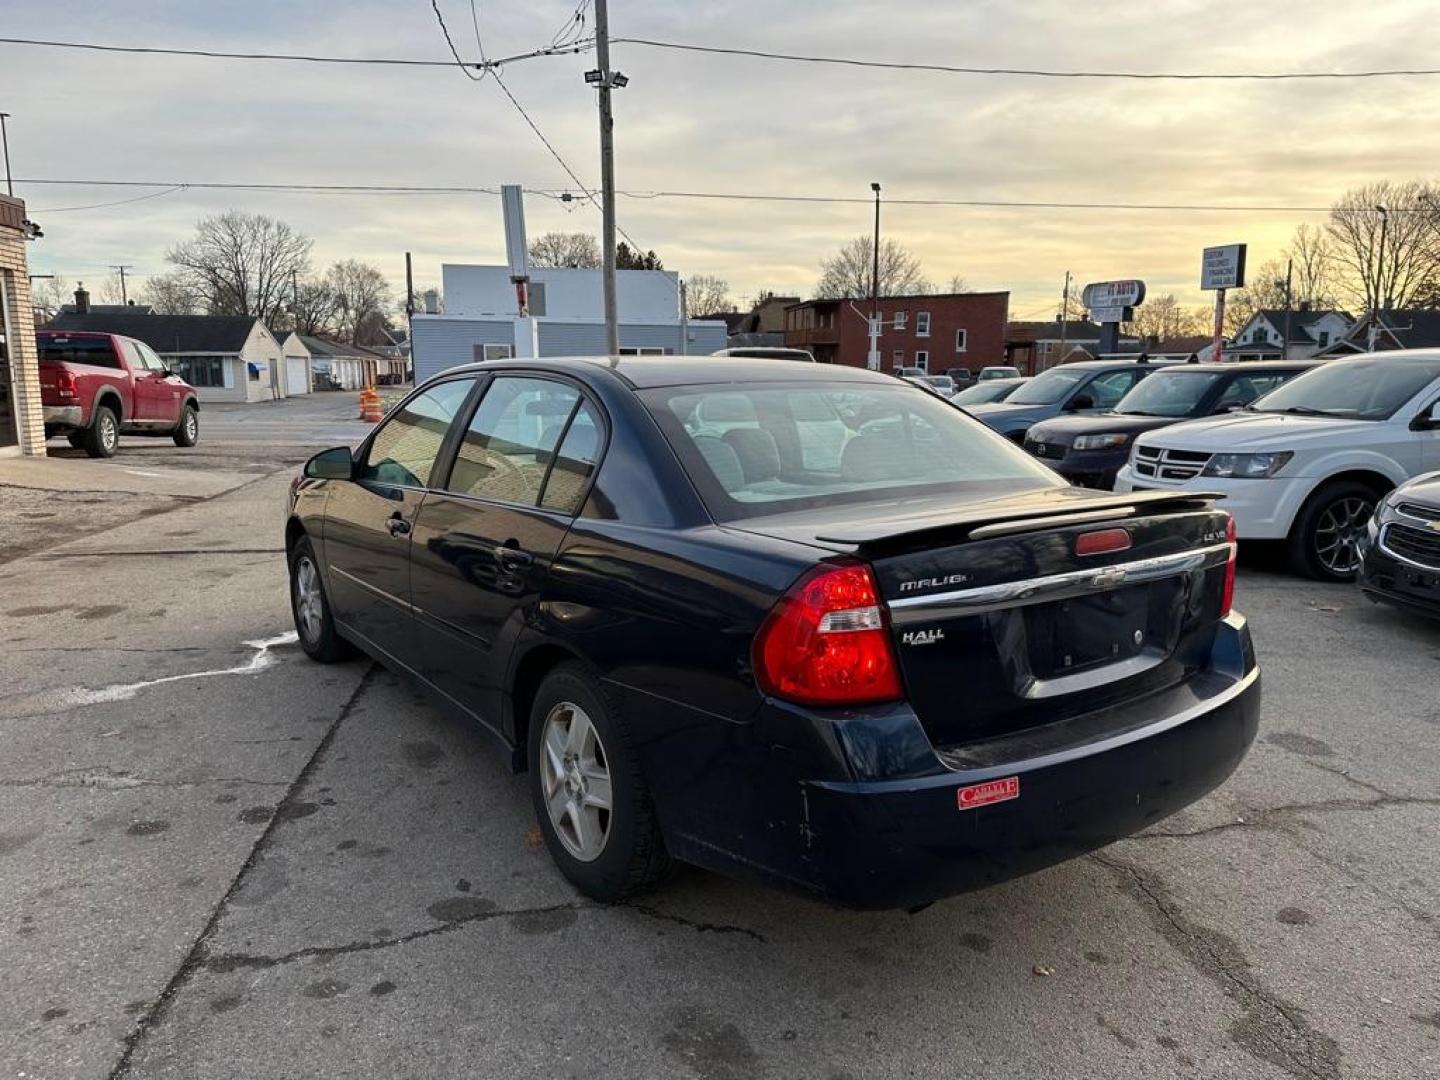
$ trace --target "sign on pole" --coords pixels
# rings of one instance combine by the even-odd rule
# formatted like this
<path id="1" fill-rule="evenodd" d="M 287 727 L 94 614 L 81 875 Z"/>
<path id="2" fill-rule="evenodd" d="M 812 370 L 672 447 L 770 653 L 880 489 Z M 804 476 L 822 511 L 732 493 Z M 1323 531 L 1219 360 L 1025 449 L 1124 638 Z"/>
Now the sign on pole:
<path id="1" fill-rule="evenodd" d="M 1126 322 L 1132 321 L 1134 317 L 1134 308 L 1127 306 L 1119 306 L 1115 307 L 1099 307 L 1088 309 L 1091 320 L 1097 323 Z"/>
<path id="2" fill-rule="evenodd" d="M 1202 290 L 1215 290 L 1244 287 L 1245 282 L 1246 244 L 1234 244 L 1207 248 L 1203 250 L 1201 285 Z"/>
<path id="3" fill-rule="evenodd" d="M 1145 282 L 1137 280 L 1121 280 L 1115 281 L 1093 283 L 1086 286 L 1082 294 L 1082 301 L 1087 309 L 1091 311 L 1095 321 L 1107 321 L 1093 314 L 1097 309 L 1102 310 L 1137 306 L 1143 302 L 1145 295 Z"/>

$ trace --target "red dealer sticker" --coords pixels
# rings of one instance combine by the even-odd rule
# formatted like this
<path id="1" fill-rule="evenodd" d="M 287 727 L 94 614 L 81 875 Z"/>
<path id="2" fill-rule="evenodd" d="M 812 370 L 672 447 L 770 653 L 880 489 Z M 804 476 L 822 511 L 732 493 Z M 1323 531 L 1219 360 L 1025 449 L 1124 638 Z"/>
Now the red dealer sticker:
<path id="1" fill-rule="evenodd" d="M 957 789 L 957 801 L 959 810 L 967 810 L 1018 798 L 1020 791 L 1020 782 L 1018 777 L 1013 776 Z"/>

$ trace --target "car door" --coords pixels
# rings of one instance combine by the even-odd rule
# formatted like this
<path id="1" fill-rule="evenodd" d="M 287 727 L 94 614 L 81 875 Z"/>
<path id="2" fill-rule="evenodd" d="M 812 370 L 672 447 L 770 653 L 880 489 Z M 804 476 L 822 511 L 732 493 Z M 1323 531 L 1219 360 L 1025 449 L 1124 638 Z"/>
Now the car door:
<path id="1" fill-rule="evenodd" d="M 145 342 L 137 342 L 136 347 L 144 360 L 147 370 L 154 374 L 154 379 L 150 384 L 154 392 L 153 410 L 154 418 L 163 426 L 171 427 L 178 425 L 184 397 L 184 385 L 182 380 L 170 373 L 168 366 Z"/>
<path id="2" fill-rule="evenodd" d="M 134 422 L 154 426 L 163 419 L 162 390 L 164 377 L 158 359 L 153 368 L 143 353 L 140 343 L 127 339 L 118 339 L 126 364 L 130 370 L 133 393 L 132 415 L 124 418 L 126 423 Z"/>
<path id="3" fill-rule="evenodd" d="M 500 695 L 513 645 L 528 613 L 532 613 L 547 572 L 580 504 L 599 455 L 603 427 L 600 410 L 576 385 L 556 378 L 516 374 L 495 376 L 452 449 L 453 465 L 422 505 L 411 545 L 411 579 L 423 677 L 488 725 L 498 728 Z"/>
<path id="4" fill-rule="evenodd" d="M 323 547 L 327 583 L 335 618 L 345 629 L 402 664 L 414 668 L 416 656 L 410 594 L 409 552 L 415 519 L 451 428 L 477 383 L 473 376 L 438 383 L 412 396 L 380 424 L 369 441 L 362 445 L 352 481 L 334 482 L 326 504 Z"/>

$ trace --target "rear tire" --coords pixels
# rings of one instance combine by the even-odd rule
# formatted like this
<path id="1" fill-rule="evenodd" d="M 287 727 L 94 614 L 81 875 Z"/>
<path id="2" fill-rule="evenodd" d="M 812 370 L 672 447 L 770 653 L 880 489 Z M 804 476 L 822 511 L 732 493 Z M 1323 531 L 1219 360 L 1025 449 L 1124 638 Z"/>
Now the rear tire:
<path id="1" fill-rule="evenodd" d="M 187 404 L 183 408 L 179 423 L 172 433 L 174 444 L 180 447 L 194 447 L 198 441 L 198 411 L 193 404 Z"/>
<path id="2" fill-rule="evenodd" d="M 95 409 L 91 424 L 82 435 L 81 447 L 91 458 L 109 458 L 114 456 L 119 443 L 119 420 L 113 409 L 108 405 L 99 405 Z"/>
<path id="3" fill-rule="evenodd" d="M 564 876 L 584 895 L 604 903 L 614 903 L 661 881 L 674 867 L 662 841 L 649 789 L 620 717 L 608 695 L 583 665 L 573 662 L 558 666 L 541 684 L 532 708 L 529 729 L 530 784 L 536 816 L 550 854 Z"/>
<path id="4" fill-rule="evenodd" d="M 1310 497 L 1297 517 L 1288 539 L 1290 562 L 1297 572 L 1322 581 L 1345 582 L 1354 580 L 1361 563 L 1358 544 L 1380 498 L 1373 488 L 1357 481 L 1337 481 L 1324 485 Z"/>
<path id="5" fill-rule="evenodd" d="M 326 664 L 348 659 L 356 654 L 355 648 L 337 633 L 315 553 L 308 537 L 301 535 L 290 549 L 289 559 L 292 614 L 300 646 L 313 661 Z"/>

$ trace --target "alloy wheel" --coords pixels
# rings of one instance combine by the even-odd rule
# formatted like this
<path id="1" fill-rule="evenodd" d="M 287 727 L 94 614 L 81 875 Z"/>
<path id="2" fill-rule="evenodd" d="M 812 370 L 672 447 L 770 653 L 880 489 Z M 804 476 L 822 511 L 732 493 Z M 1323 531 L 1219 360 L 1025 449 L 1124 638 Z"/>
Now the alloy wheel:
<path id="1" fill-rule="evenodd" d="M 198 433 L 198 419 L 196 413 L 192 410 L 187 409 L 185 415 L 184 423 L 185 427 L 185 434 L 188 440 L 195 441 Z"/>
<path id="2" fill-rule="evenodd" d="M 598 732 L 585 710 L 573 702 L 563 701 L 554 706 L 545 719 L 542 742 L 543 753 L 540 765 L 544 796 L 551 824 L 567 852 L 581 862 L 592 862 L 601 855 L 608 839 L 611 824 L 612 788 L 607 756 Z"/>
<path id="3" fill-rule="evenodd" d="M 313 644 L 319 640 L 323 623 L 323 596 L 320 590 L 318 574 L 313 561 L 306 555 L 297 560 L 295 578 L 295 601 L 298 629 L 307 643 Z"/>
<path id="4" fill-rule="evenodd" d="M 118 439 L 117 427 L 112 415 L 107 412 L 100 417 L 100 440 L 103 447 L 108 451 L 115 447 Z"/>
<path id="5" fill-rule="evenodd" d="M 1359 546 L 1373 512 L 1373 503 L 1357 496 L 1346 496 L 1328 505 L 1317 520 L 1315 531 L 1315 547 L 1317 559 L 1331 573 L 1342 575 L 1354 573 L 1359 567 L 1361 561 Z"/>

